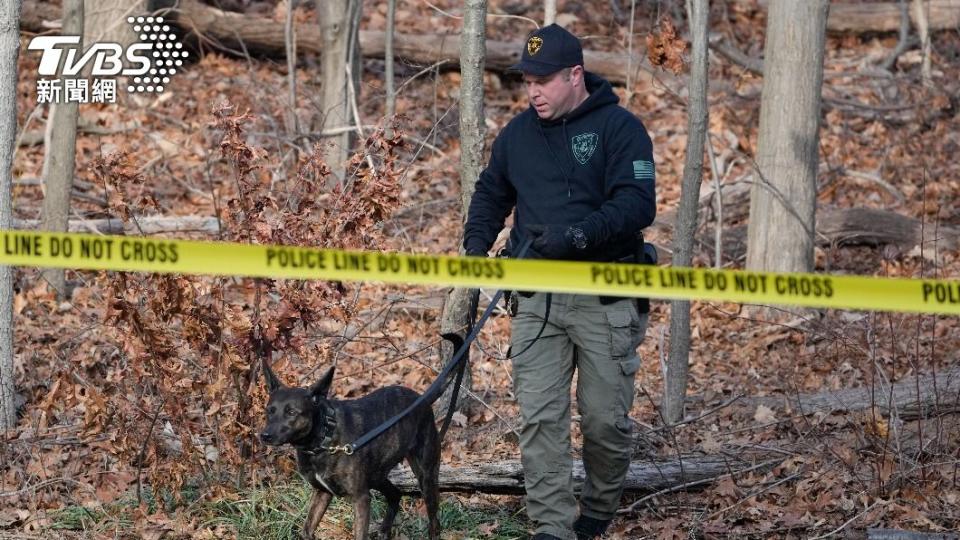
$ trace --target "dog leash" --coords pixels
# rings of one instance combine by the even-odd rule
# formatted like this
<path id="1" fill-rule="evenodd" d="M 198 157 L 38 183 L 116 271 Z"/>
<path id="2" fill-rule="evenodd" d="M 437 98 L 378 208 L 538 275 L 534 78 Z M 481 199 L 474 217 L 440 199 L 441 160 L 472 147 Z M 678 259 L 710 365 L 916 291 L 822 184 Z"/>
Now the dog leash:
<path id="1" fill-rule="evenodd" d="M 445 417 L 441 432 L 440 441 L 447 429 L 452 418 L 460 385 L 462 381 L 466 365 L 463 361 L 467 356 L 471 344 L 476 338 L 483 326 L 492 314 L 503 295 L 504 290 L 498 290 L 489 303 L 482 316 L 476 321 L 459 349 L 439 373 L 435 381 L 425 390 L 423 394 L 404 410 L 352 442 L 335 449 L 349 456 L 372 441 L 389 429 L 411 412 L 426 403 L 432 403 L 438 399 L 451 372 L 455 369 L 459 369 L 449 408 Z M 549 314 L 549 302 L 548 302 L 542 326 L 534 340 L 513 358 L 523 353 L 539 338 L 546 326 L 547 318 Z M 529 236 L 521 246 L 517 258 L 523 258 L 533 241 Z"/>

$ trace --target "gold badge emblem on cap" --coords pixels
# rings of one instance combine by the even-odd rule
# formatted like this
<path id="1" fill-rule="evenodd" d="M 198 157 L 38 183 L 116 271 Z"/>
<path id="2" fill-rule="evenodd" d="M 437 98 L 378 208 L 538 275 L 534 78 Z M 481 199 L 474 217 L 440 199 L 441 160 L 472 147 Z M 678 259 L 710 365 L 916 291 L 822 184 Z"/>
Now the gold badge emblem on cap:
<path id="1" fill-rule="evenodd" d="M 543 40 L 538 36 L 534 36 L 528 39 L 527 46 L 527 50 L 531 56 L 537 54 L 541 48 L 543 44 Z"/>

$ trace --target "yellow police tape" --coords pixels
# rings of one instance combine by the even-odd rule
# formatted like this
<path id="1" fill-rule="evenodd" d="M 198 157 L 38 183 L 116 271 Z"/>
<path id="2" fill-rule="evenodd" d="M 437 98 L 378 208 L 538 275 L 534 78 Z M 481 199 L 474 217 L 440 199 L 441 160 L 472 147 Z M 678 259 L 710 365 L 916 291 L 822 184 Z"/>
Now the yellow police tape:
<path id="1" fill-rule="evenodd" d="M 699 269 L 604 263 L 501 259 L 320 249 L 81 234 L 65 234 L 29 231 L 1 231 L 0 265 L 73 268 L 77 269 L 359 281 L 368 281 L 609 295 L 835 308 L 929 313 L 960 314 L 960 280 L 911 279 Z"/>

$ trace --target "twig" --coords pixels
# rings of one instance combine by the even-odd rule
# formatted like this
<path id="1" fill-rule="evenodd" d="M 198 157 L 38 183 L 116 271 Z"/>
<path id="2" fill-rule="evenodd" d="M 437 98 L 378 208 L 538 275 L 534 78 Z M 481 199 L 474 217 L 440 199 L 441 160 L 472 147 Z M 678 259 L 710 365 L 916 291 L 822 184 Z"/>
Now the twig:
<path id="1" fill-rule="evenodd" d="M 715 244 L 714 263 L 714 268 L 718 269 L 722 269 L 722 236 L 723 212 L 722 189 L 722 182 L 721 173 L 725 176 L 718 166 L 710 135 L 708 130 L 707 136 L 705 141 L 715 186 L 714 188 L 716 207 Z"/>
<path id="2" fill-rule="evenodd" d="M 355 120 L 355 126 L 358 133 L 361 137 L 365 137 L 362 127 L 361 119 L 358 107 L 356 93 L 353 81 L 352 71 L 348 62 L 345 66 L 347 77 L 348 90 L 352 112 Z M 367 163 L 371 170 L 376 169 L 371 155 L 366 154 Z"/>
<path id="3" fill-rule="evenodd" d="M 45 487 L 59 483 L 68 483 L 82 486 L 84 483 L 65 477 L 58 477 L 42 481 L 33 485 L 25 487 L 19 490 L 7 492 L 0 492 L 0 498 L 14 497 L 39 490 Z"/>
<path id="4" fill-rule="evenodd" d="M 431 72 L 449 62 L 451 61 L 447 59 L 442 59 L 422 69 L 399 85 L 393 94 L 398 95 L 405 86 L 421 76 L 427 73 Z"/>
<path id="5" fill-rule="evenodd" d="M 881 503 L 886 504 L 887 501 L 877 500 L 865 509 L 844 523 L 839 527 L 827 533 L 812 538 L 809 540 L 821 540 L 831 536 L 840 532 L 854 521 L 868 512 Z"/>
<path id="6" fill-rule="evenodd" d="M 164 396 L 157 408 L 153 416 L 147 435 L 144 439 L 136 460 L 137 462 L 137 498 L 138 504 L 142 504 L 142 488 L 141 475 L 148 443 L 152 437 L 152 434 L 160 413 L 168 396 Z"/>
<path id="7" fill-rule="evenodd" d="M 879 174 L 841 168 L 841 172 L 852 177 L 870 181 L 881 187 L 890 194 L 902 205 L 905 201 L 905 196 L 894 186 L 880 177 Z"/>
<path id="8" fill-rule="evenodd" d="M 909 9 L 905 0 L 899 0 L 899 5 L 901 14 L 898 43 L 892 52 L 883 62 L 880 67 L 890 72 L 894 68 L 898 59 L 912 44 L 910 38 L 910 20 Z"/>
<path id="9" fill-rule="evenodd" d="M 626 514 L 631 512 L 643 503 L 654 498 L 671 493 L 684 490 L 684 489 L 701 485 L 709 484 L 726 477 L 731 477 L 738 474 L 746 473 L 769 466 L 781 463 L 783 459 L 772 459 L 747 468 L 723 474 L 713 477 L 689 482 L 661 490 L 641 498 L 625 508 L 617 511 L 618 514 Z"/>
<path id="10" fill-rule="evenodd" d="M 714 407 L 703 412 L 698 416 L 689 418 L 667 425 L 662 426 L 652 431 L 665 431 L 681 425 L 690 424 L 695 422 L 718 411 L 731 405 L 735 402 L 743 398 L 743 395 L 737 395 L 732 398 Z"/>
<path id="11" fill-rule="evenodd" d="M 662 326 L 658 334 L 658 356 L 662 374 L 663 380 L 667 380 L 668 368 L 666 360 L 665 343 L 665 334 L 666 326 Z"/>
<path id="12" fill-rule="evenodd" d="M 708 521 L 727 511 L 732 509 L 747 501 L 772 489 L 780 485 L 795 479 L 802 475 L 798 472 L 771 484 L 742 498 L 730 505 L 707 516 L 703 521 Z"/>

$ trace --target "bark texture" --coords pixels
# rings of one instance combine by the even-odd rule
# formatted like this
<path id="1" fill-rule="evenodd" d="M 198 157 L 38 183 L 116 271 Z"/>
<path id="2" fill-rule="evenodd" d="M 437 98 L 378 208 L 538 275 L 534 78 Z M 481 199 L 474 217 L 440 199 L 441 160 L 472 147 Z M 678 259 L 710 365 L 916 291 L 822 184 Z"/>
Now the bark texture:
<path id="1" fill-rule="evenodd" d="M 690 267 L 692 263 L 695 238 L 697 228 L 699 195 L 702 178 L 704 149 L 708 126 L 708 113 L 707 94 L 708 78 L 707 33 L 709 8 L 707 0 L 692 0 L 690 29 L 692 44 L 692 55 L 689 87 L 687 140 L 679 210 L 677 216 L 673 248 L 675 266 Z M 670 337 L 670 347 L 665 376 L 665 388 L 661 413 L 665 422 L 674 423 L 683 419 L 689 366 L 690 334 L 690 301 L 676 300 L 671 302 Z"/>
<path id="2" fill-rule="evenodd" d="M 769 8 L 765 46 L 764 78 L 762 95 L 758 152 L 751 194 L 750 221 L 748 232 L 747 268 L 753 270 L 807 272 L 813 268 L 814 229 L 819 142 L 820 108 L 826 22 L 829 0 L 814 0 L 799 2 L 792 0 L 771 0 Z"/>
<path id="3" fill-rule="evenodd" d="M 50 231 L 65 232 L 68 222 L 71 193 L 75 168 L 76 142 L 79 104 L 75 102 L 51 103 L 47 124 L 43 170 L 44 192 L 41 229 Z M 80 35 L 84 33 L 84 0 L 63 0 L 63 35 Z M 42 269 L 41 274 L 61 298 L 66 293 L 65 270 L 61 268 Z"/>
<path id="4" fill-rule="evenodd" d="M 17 65 L 20 44 L 19 37 L 19 24 L 21 5 L 20 0 L 9 0 L 0 4 L 0 229 L 9 229 L 12 224 L 12 169 L 17 129 L 16 105 L 18 72 Z M 13 270 L 10 266 L 0 266 L 0 432 L 5 432 L 16 425 L 15 387 L 15 376 L 13 359 Z"/>

